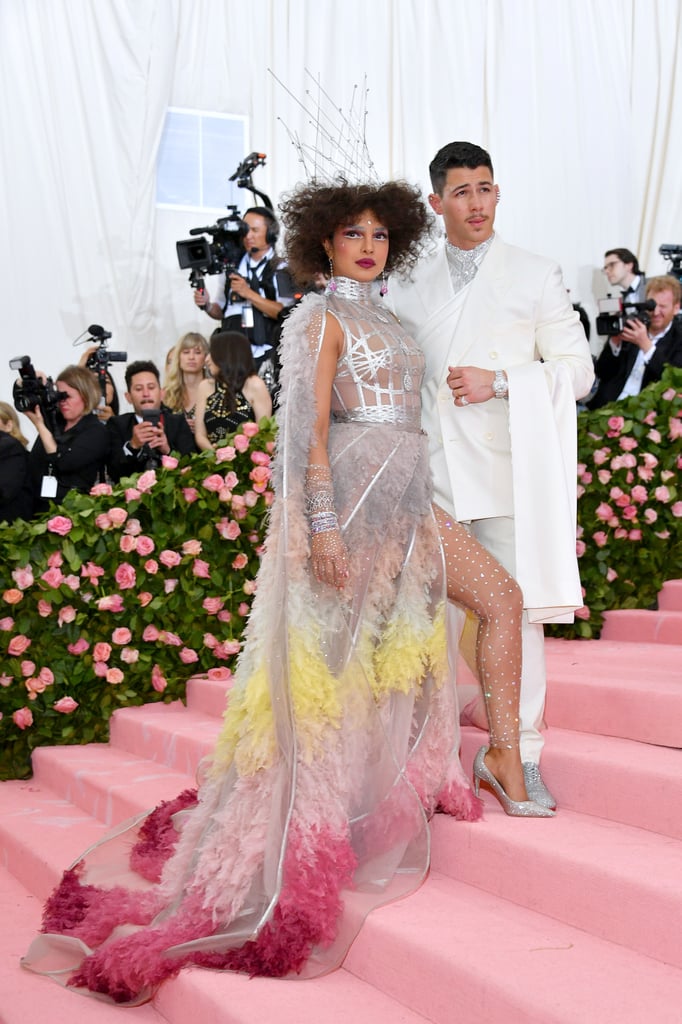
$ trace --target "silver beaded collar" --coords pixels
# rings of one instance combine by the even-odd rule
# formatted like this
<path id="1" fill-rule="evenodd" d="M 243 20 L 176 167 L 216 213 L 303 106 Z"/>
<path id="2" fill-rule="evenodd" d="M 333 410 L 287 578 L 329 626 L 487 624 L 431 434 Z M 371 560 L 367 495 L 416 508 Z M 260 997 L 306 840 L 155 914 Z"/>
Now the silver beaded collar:
<path id="1" fill-rule="evenodd" d="M 370 302 L 373 298 L 373 290 L 374 282 L 362 282 L 345 277 L 332 277 L 329 281 L 326 288 L 325 294 L 333 294 L 354 301 Z"/>
<path id="2" fill-rule="evenodd" d="M 450 272 L 455 292 L 459 291 L 474 278 L 495 236 L 491 235 L 487 240 L 470 250 L 463 250 L 446 239 L 446 253 Z"/>

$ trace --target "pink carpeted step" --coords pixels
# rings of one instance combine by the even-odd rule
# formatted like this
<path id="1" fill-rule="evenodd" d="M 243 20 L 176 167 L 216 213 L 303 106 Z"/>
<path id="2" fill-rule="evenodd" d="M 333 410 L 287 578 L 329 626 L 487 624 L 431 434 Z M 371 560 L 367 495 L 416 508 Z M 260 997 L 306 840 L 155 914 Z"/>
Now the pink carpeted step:
<path id="1" fill-rule="evenodd" d="M 214 680 L 204 676 L 195 676 L 188 680 L 186 692 L 187 705 L 191 710 L 203 713 L 221 719 L 227 706 L 227 698 L 232 685 L 232 680 Z"/>
<path id="2" fill-rule="evenodd" d="M 94 745 L 38 748 L 33 755 L 34 774 L 32 785 L 49 789 L 108 826 L 112 826 L 152 808 L 162 801 L 172 799 L 187 788 L 196 788 L 196 780 L 156 762 L 143 759 L 109 745 Z"/>
<path id="3" fill-rule="evenodd" d="M 485 819 L 483 823 L 456 822 L 439 814 L 432 823 L 432 863 L 435 870 L 472 885 L 660 961 L 682 968 L 682 948 L 678 940 L 682 906 L 682 843 L 641 829 L 563 810 L 553 819 L 528 819 L 507 817 L 493 796 L 485 792 Z"/>
<path id="4" fill-rule="evenodd" d="M 658 605 L 660 610 L 669 611 L 682 611 L 682 579 L 666 580 L 658 597 Z"/>
<path id="5" fill-rule="evenodd" d="M 432 872 L 424 887 L 410 897 L 370 913 L 343 966 L 420 1012 L 436 1024 L 486 1024 L 506 1021 L 512 1024 L 646 1024 L 652 1021 L 679 1024 L 682 971 L 650 959 L 482 891 Z M 451 838 L 453 857 L 467 838 L 457 840 L 457 823 L 452 822 Z M 517 822 L 513 824 L 526 830 L 539 823 Z"/>
<path id="6" fill-rule="evenodd" d="M 0 1022 L 6 1024 L 121 1024 L 122 1009 L 82 997 L 64 989 L 49 979 L 40 977 L 20 968 L 20 960 L 40 927 L 42 903 L 6 871 L 0 868 L 0 1002 Z M 152 1004 L 133 1010 L 135 1024 L 164 1024 L 166 1019 Z"/>
<path id="7" fill-rule="evenodd" d="M 545 733 L 545 746 L 542 758 L 543 777 L 562 809 L 573 810 L 607 820 L 618 822 L 682 840 L 682 750 L 637 743 L 633 741 L 550 728 Z M 462 763 L 470 777 L 475 753 L 487 740 L 487 734 L 480 730 L 469 727 L 462 730 Z"/>
<path id="8" fill-rule="evenodd" d="M 601 640 L 590 641 L 550 639 L 545 641 L 548 681 L 546 718 L 553 726 L 574 731 L 603 734 L 674 747 L 682 747 L 682 659 L 676 646 L 660 644 L 640 644 Z"/>
<path id="9" fill-rule="evenodd" d="M 110 739 L 111 745 L 134 754 L 143 759 L 159 762 L 187 776 L 195 777 L 199 761 L 212 750 L 221 727 L 221 720 L 187 708 L 180 702 L 169 704 L 152 704 L 117 710 L 111 718 Z"/>
<path id="10" fill-rule="evenodd" d="M 622 641 L 638 643 L 653 643 L 675 645 L 682 645 L 682 610 L 664 610 L 658 611 L 638 609 L 620 609 L 605 613 L 603 627 L 601 633 L 601 640 L 610 641 Z"/>

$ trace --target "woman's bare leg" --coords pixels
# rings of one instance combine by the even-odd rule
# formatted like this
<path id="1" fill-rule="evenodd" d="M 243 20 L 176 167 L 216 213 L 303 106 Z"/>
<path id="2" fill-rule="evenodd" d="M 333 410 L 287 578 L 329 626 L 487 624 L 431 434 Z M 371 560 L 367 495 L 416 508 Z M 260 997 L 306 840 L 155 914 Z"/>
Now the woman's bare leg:
<path id="1" fill-rule="evenodd" d="M 484 698 L 489 728 L 490 748 L 484 761 L 513 801 L 528 800 L 519 750 L 519 721 L 518 714 L 522 656 L 521 627 L 523 600 L 519 586 L 503 567 L 466 529 L 438 506 L 433 506 L 445 556 L 448 598 L 473 611 L 479 621 L 476 645 L 476 661 Z"/>

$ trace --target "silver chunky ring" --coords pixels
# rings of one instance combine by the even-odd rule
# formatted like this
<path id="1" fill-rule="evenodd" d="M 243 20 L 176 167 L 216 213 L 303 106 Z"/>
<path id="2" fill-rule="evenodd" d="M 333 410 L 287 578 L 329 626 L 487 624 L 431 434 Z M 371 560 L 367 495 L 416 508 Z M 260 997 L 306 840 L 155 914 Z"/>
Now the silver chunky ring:
<path id="1" fill-rule="evenodd" d="M 460 400 L 460 405 L 465 406 L 469 404 L 469 402 L 467 398 L 461 395 Z"/>

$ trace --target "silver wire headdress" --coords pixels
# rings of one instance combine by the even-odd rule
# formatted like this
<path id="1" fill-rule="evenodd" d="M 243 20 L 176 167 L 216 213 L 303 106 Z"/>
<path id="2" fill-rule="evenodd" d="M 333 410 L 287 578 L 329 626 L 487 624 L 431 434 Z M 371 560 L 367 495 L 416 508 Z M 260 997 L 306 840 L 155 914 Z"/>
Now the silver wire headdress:
<path id="1" fill-rule="evenodd" d="M 305 74 L 314 85 L 314 89 L 306 89 L 303 103 L 269 68 L 270 74 L 307 116 L 307 125 L 313 129 L 313 139 L 305 143 L 299 133 L 291 129 L 282 118 L 278 116 L 296 150 L 306 178 L 321 184 L 334 184 L 341 180 L 351 183 L 379 183 L 379 178 L 366 141 L 367 102 L 368 90 L 366 76 L 361 87 L 354 85 L 350 106 L 346 112 L 336 104 L 306 67 Z"/>

